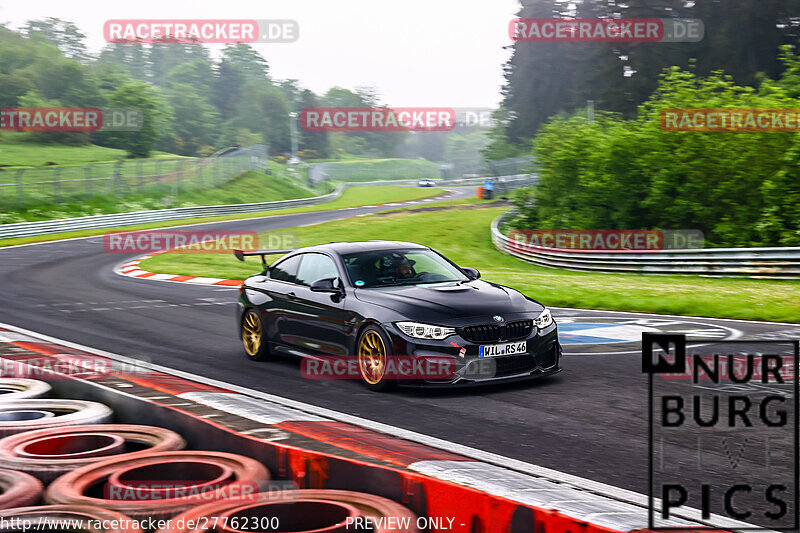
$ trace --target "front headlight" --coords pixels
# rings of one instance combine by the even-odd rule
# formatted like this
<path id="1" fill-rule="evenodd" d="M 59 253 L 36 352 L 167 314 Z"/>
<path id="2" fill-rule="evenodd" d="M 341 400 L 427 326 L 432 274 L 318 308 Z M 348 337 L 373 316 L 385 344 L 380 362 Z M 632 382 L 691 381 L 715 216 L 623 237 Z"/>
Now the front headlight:
<path id="1" fill-rule="evenodd" d="M 455 329 L 453 328 L 426 324 L 413 322 L 397 322 L 396 325 L 403 333 L 411 337 L 425 339 L 441 340 L 446 338 L 451 335 L 455 334 Z"/>
<path id="2" fill-rule="evenodd" d="M 553 323 L 553 319 L 551 313 L 549 309 L 545 308 L 541 314 L 534 321 L 535 325 L 540 329 L 544 329 Z"/>

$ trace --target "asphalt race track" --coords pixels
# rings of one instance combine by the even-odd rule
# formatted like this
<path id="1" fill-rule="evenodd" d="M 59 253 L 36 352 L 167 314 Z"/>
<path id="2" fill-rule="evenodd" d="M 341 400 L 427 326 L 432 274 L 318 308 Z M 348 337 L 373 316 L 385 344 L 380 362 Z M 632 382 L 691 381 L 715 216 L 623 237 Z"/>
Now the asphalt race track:
<path id="1" fill-rule="evenodd" d="M 521 384 L 452 390 L 400 390 L 390 395 L 370 393 L 356 381 L 303 379 L 297 361 L 289 360 L 255 364 L 244 359 L 234 317 L 236 291 L 230 288 L 141 280 L 113 274 L 112 267 L 133 257 L 104 252 L 102 237 L 0 249 L 0 321 L 70 341 L 171 367 L 381 422 L 639 492 L 647 493 L 647 378 L 641 372 L 640 338 L 643 331 L 684 332 L 691 336 L 715 339 L 737 338 L 775 340 L 800 337 L 800 326 L 702 318 L 686 318 L 581 310 L 555 309 L 565 353 L 563 373 L 555 377 Z M 215 229 L 264 231 L 333 220 L 392 207 L 380 207 L 279 216 L 213 224 Z M 460 195 L 473 194 L 470 187 Z"/>

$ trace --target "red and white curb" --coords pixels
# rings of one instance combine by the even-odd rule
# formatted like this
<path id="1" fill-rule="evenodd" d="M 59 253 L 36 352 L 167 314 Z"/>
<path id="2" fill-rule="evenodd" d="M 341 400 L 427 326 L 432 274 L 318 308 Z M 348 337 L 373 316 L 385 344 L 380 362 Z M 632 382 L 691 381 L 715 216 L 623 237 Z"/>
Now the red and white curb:
<path id="1" fill-rule="evenodd" d="M 585 526 L 623 532 L 646 529 L 648 521 L 647 496 L 576 476 L 537 466 L 370 420 L 174 369 L 91 348 L 6 324 L 0 323 L 0 361 L 19 362 L 56 368 L 56 361 L 93 363 L 84 374 L 69 373 L 71 377 L 95 382 L 164 406 L 175 408 L 219 426 L 226 427 L 226 416 L 251 421 L 244 425 L 239 421 L 236 433 L 291 446 L 331 447 L 339 452 L 329 452 L 365 464 L 384 465 L 463 488 L 544 510 L 552 510 Z M 708 523 L 699 510 L 684 508 L 673 513 L 677 518 L 659 522 L 659 527 L 694 529 Z M 723 524 L 728 531 L 753 527 L 748 524 L 711 514 L 715 524 Z"/>
<path id="2" fill-rule="evenodd" d="M 115 273 L 123 276 L 156 281 L 161 281 L 187 283 L 199 285 L 231 287 L 238 287 L 243 284 L 243 280 L 238 280 L 195 276 L 155 273 L 140 268 L 140 262 L 162 253 L 170 252 L 170 249 L 144 255 L 118 265 L 114 269 Z M 435 197 L 418 200 L 343 208 L 340 210 L 355 210 L 380 207 L 390 207 L 412 205 L 426 203 L 445 199 L 452 195 L 453 191 L 449 191 Z M 335 220 L 336 221 L 369 215 L 366 213 Z M 318 222 L 318 223 L 303 225 L 308 226 L 322 224 L 327 222 Z"/>
<path id="3" fill-rule="evenodd" d="M 140 256 L 130 261 L 117 265 L 114 269 L 115 273 L 123 276 L 150 280 L 189 283 L 200 285 L 224 286 L 231 287 L 239 287 L 244 282 L 241 280 L 236 280 L 206 277 L 155 273 L 147 271 L 139 267 L 140 262 L 159 254 L 170 250 L 166 250 Z"/>

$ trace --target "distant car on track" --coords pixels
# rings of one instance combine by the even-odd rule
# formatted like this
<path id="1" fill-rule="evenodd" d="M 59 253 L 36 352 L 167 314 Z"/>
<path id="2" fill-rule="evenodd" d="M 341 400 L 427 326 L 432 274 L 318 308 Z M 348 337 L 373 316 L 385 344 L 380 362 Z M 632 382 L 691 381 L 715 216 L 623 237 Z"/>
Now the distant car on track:
<path id="1" fill-rule="evenodd" d="M 418 186 L 421 187 L 433 187 L 436 185 L 435 181 L 434 181 L 430 179 L 420 179 L 418 182 Z"/>
<path id="2" fill-rule="evenodd" d="M 265 270 L 245 280 L 238 298 L 238 326 L 248 359 L 263 360 L 282 354 L 314 359 L 323 356 L 357 358 L 358 377 L 371 390 L 387 390 L 397 385 L 397 376 L 387 371 L 388 361 L 397 355 L 417 360 L 429 358 L 449 361 L 453 375 L 416 377 L 403 383 L 421 386 L 452 385 L 521 380 L 560 372 L 561 348 L 555 323 L 549 310 L 538 302 L 513 289 L 481 280 L 478 270 L 460 267 L 429 247 L 407 242 L 370 241 L 332 243 L 293 250 L 235 251 L 239 259 L 260 254 Z M 276 253 L 287 254 L 267 268 L 265 256 Z"/>

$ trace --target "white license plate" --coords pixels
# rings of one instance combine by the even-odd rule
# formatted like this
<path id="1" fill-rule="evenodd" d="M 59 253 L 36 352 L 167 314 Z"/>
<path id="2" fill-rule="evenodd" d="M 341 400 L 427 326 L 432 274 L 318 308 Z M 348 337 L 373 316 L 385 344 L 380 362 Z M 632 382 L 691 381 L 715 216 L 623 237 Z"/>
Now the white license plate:
<path id="1" fill-rule="evenodd" d="M 527 342 L 523 341 L 524 342 L 517 342 L 494 345 L 480 346 L 479 349 L 479 358 L 524 354 L 527 350 Z"/>

